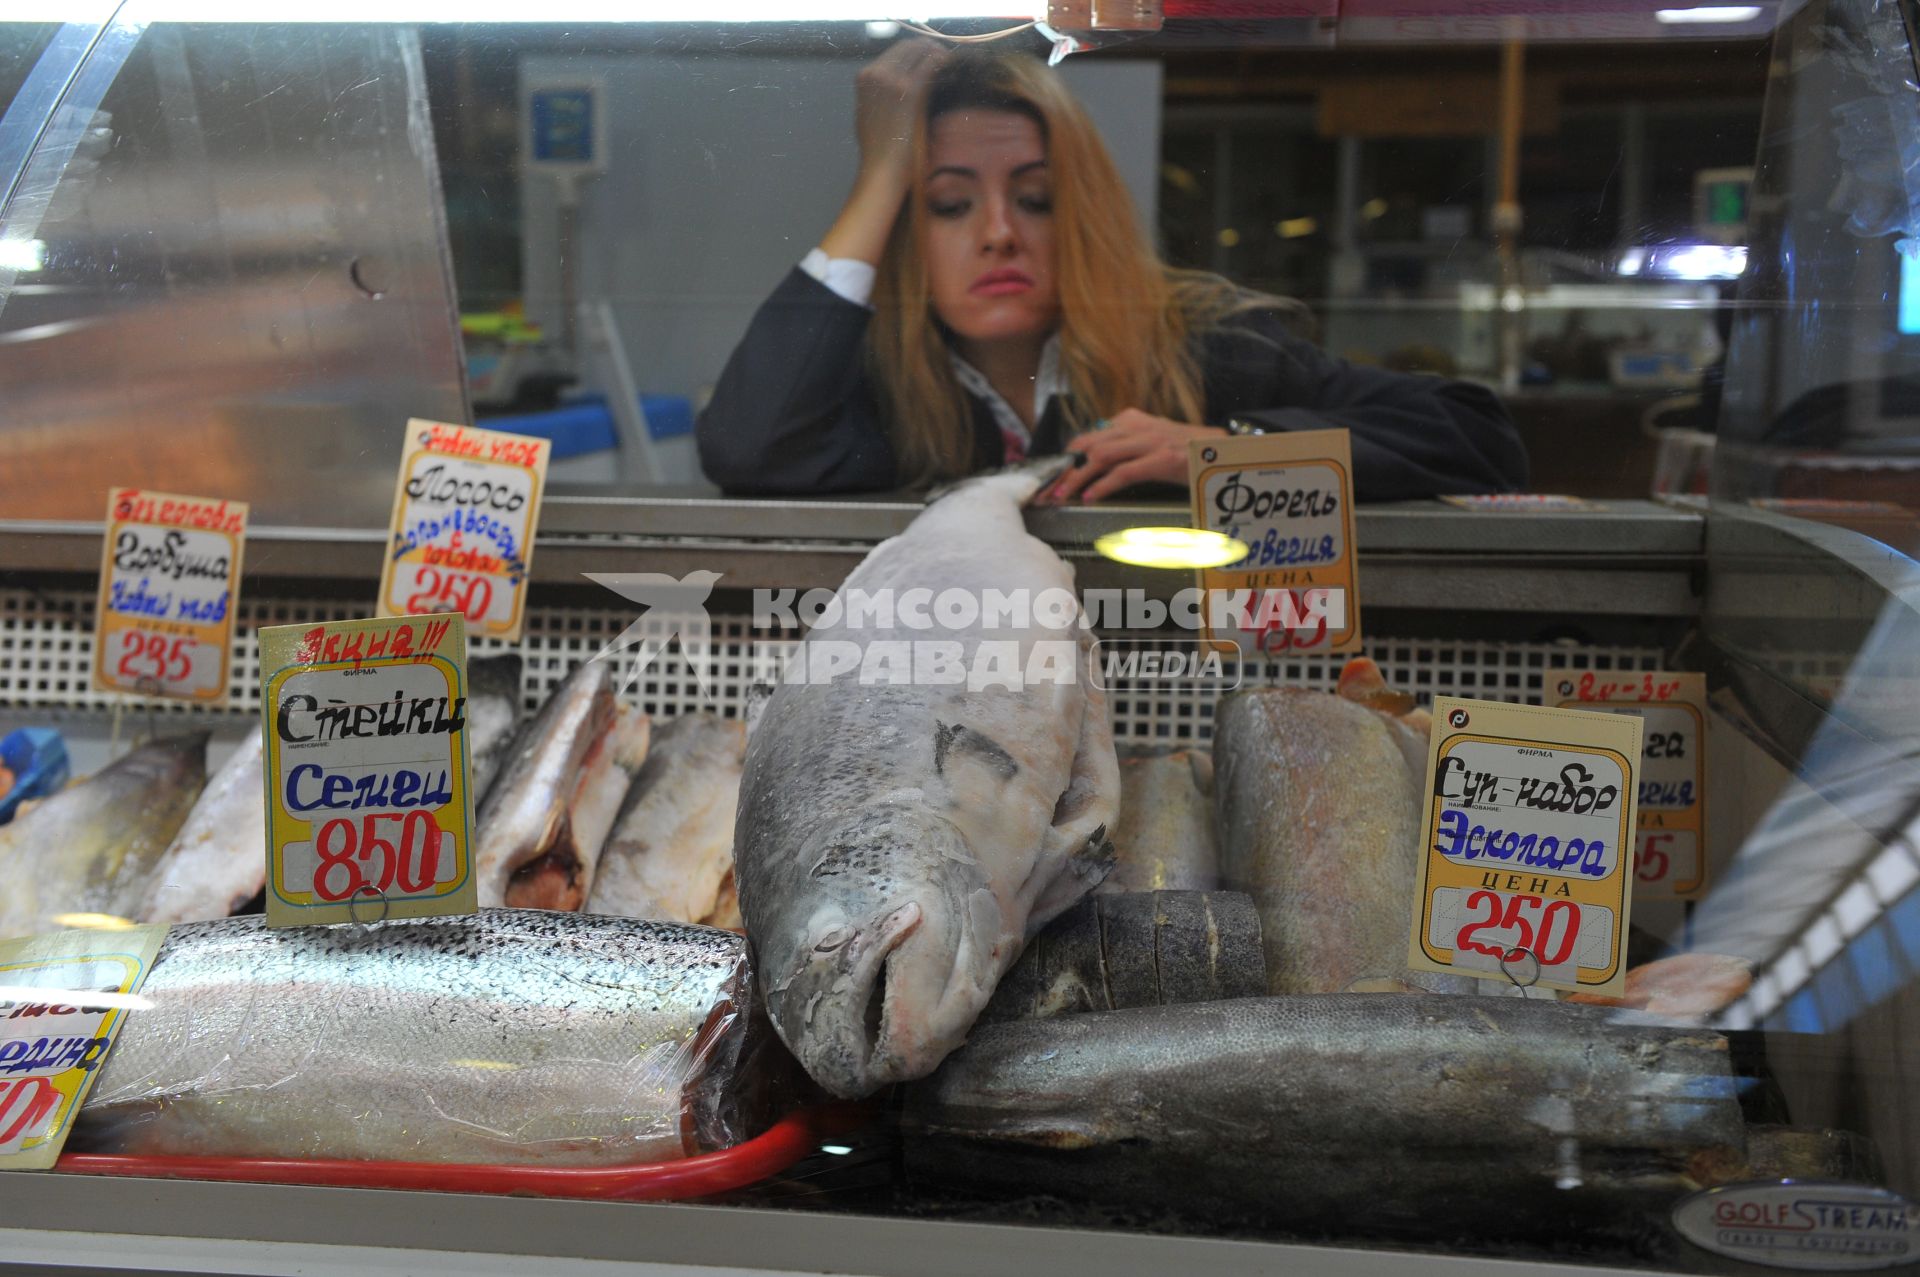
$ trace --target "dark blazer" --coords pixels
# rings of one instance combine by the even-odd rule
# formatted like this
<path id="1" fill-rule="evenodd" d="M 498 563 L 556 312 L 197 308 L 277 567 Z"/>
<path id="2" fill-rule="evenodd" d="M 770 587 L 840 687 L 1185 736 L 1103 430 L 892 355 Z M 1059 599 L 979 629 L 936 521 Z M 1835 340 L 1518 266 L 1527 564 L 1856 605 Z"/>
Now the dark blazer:
<path id="1" fill-rule="evenodd" d="M 1286 331 L 1285 318 L 1273 310 L 1234 315 L 1223 328 L 1199 338 L 1207 424 L 1223 425 L 1231 416 L 1254 422 L 1271 431 L 1345 427 L 1350 431 L 1358 499 L 1378 500 L 1515 490 L 1527 480 L 1526 455 L 1513 425 L 1495 394 L 1474 384 L 1349 365 Z M 887 490 L 899 487 L 896 458 L 864 363 L 863 338 L 871 313 L 795 267 L 762 306 L 731 356 L 695 432 L 703 470 L 726 493 L 740 495 L 803 495 Z M 986 404 L 969 395 L 974 414 L 974 469 L 992 469 L 1001 463 L 1002 437 Z M 1057 400 L 1036 426 L 1033 453 L 1058 452 L 1064 434 Z"/>

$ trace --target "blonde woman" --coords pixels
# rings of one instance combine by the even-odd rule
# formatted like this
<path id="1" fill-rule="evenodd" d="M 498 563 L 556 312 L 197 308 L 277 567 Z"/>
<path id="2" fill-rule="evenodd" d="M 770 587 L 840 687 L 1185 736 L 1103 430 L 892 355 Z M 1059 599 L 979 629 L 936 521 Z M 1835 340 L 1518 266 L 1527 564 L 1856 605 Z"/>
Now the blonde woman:
<path id="1" fill-rule="evenodd" d="M 1065 448 L 1088 458 L 1049 494 L 1056 501 L 1095 501 L 1140 483 L 1186 484 L 1188 442 L 1202 436 L 1333 427 L 1350 429 L 1359 497 L 1373 500 L 1513 489 L 1525 481 L 1525 453 L 1497 397 L 1480 386 L 1345 365 L 1289 332 L 1287 304 L 1240 292 L 1221 278 L 1167 268 L 1139 228 L 1128 193 L 1094 127 L 1054 74 L 1032 58 L 944 50 L 927 40 L 896 44 L 860 73 L 855 94 L 859 173 L 844 207 L 817 247 L 762 306 L 726 367 L 697 429 L 706 475 L 732 494 L 810 494 L 918 487 Z"/>

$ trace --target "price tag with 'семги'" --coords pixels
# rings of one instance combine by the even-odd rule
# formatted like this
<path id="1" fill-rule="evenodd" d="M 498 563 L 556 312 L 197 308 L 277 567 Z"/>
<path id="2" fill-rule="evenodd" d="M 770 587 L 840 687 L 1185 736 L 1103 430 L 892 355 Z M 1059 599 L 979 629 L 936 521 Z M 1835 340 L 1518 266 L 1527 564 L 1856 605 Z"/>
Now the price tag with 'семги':
<path id="1" fill-rule="evenodd" d="M 1644 721 L 1644 745 L 1638 789 L 1639 822 L 1633 868 L 1635 896 L 1640 900 L 1697 899 L 1706 889 L 1708 874 L 1705 850 L 1706 778 L 1706 687 L 1701 673 L 1564 672 L 1549 678 L 1563 708 L 1586 708 L 1633 715 Z"/>
<path id="2" fill-rule="evenodd" d="M 1236 564 L 1200 570 L 1200 587 L 1207 592 L 1244 592 L 1244 602 L 1234 605 L 1235 624 L 1225 628 L 1214 625 L 1215 609 L 1207 608 L 1207 637 L 1218 647 L 1232 646 L 1244 653 L 1294 651 L 1331 654 L 1357 651 L 1361 644 L 1349 432 L 1337 429 L 1195 441 L 1189 448 L 1189 471 L 1194 527 L 1218 532 L 1248 545 L 1248 555 Z"/>
<path id="3" fill-rule="evenodd" d="M 1415 969 L 1617 996 L 1624 990 L 1624 951 L 1631 901 L 1630 849 L 1633 845 L 1642 723 L 1632 716 L 1441 697 L 1434 700 L 1422 849 L 1409 960 Z"/>
<path id="4" fill-rule="evenodd" d="M 140 1005 L 139 990 L 169 929 L 163 924 L 107 930 L 72 930 L 0 943 L 0 1169 L 43 1170 L 53 1167 L 91 1086 L 126 1016 Z"/>
<path id="5" fill-rule="evenodd" d="M 95 690 L 217 703 L 227 695 L 233 622 L 249 509 L 244 503 L 153 492 L 135 488 L 110 489 L 97 612 L 97 638 L 91 679 Z"/>
<path id="6" fill-rule="evenodd" d="M 549 440 L 417 419 L 408 421 L 379 593 L 378 614 L 386 616 L 460 612 L 473 636 L 518 641 L 524 624 L 526 587 L 551 444 Z"/>
<path id="7" fill-rule="evenodd" d="M 465 630 L 458 613 L 266 628 L 260 632 L 268 825 L 266 911 L 270 926 L 297 925 L 473 912 L 477 903 L 470 834 L 473 823 L 465 724 L 467 689 Z"/>

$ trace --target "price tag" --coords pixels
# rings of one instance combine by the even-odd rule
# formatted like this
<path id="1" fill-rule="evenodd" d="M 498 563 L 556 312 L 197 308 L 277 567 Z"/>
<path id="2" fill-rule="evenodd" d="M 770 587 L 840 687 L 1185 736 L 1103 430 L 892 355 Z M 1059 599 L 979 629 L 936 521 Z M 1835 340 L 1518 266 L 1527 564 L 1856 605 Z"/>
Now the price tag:
<path id="1" fill-rule="evenodd" d="M 1427 777 L 1429 800 L 1409 962 L 1416 969 L 1618 996 L 1624 989 L 1624 948 L 1630 909 L 1629 849 L 1634 834 L 1642 724 L 1635 716 L 1436 697 Z"/>
<path id="2" fill-rule="evenodd" d="M 234 607 L 241 572 L 248 508 L 244 503 L 158 493 L 134 488 L 110 489 L 97 613 L 97 636 L 92 680 L 95 690 L 216 703 L 227 695 Z"/>
<path id="3" fill-rule="evenodd" d="M 1640 899 L 1696 899 L 1706 890 L 1707 876 L 1704 833 L 1706 800 L 1705 718 L 1706 692 L 1704 675 L 1697 673 L 1623 673 L 1567 672 L 1554 684 L 1562 708 L 1587 708 L 1637 716 L 1644 722 L 1644 746 L 1638 790 L 1639 821 L 1634 862 L 1634 895 Z"/>
<path id="4" fill-rule="evenodd" d="M 261 630 L 266 799 L 268 818 L 267 918 L 275 926 L 468 913 L 476 908 L 476 885 L 471 869 L 472 805 L 466 735 L 466 641 L 463 617 L 451 614 L 269 628 Z"/>
<path id="5" fill-rule="evenodd" d="M 138 992 L 169 929 L 163 924 L 109 930 L 67 931 L 0 943 L 0 1170 L 46 1170 L 55 1164 L 76 1116 L 128 1012 L 142 1005 Z"/>
<path id="6" fill-rule="evenodd" d="M 551 444 L 543 439 L 416 419 L 408 422 L 379 597 L 380 616 L 460 612 L 475 636 L 518 641 L 524 624 L 524 597 Z"/>
<path id="7" fill-rule="evenodd" d="M 1285 433 L 1194 442 L 1189 451 L 1194 526 L 1226 534 L 1249 545 L 1250 553 L 1240 563 L 1199 572 L 1203 591 L 1245 592 L 1230 609 L 1233 625 L 1217 627 L 1213 608 L 1207 608 L 1207 636 L 1214 651 L 1233 647 L 1245 652 L 1345 653 L 1360 649 L 1360 599 L 1357 591 L 1350 440 L 1344 429 Z"/>

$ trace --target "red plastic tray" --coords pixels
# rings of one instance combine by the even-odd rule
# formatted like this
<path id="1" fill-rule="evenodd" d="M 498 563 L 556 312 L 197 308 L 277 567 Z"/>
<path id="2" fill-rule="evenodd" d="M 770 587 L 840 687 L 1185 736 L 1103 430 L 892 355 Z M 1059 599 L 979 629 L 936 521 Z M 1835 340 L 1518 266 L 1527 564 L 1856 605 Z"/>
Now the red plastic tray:
<path id="1" fill-rule="evenodd" d="M 850 1117 L 843 1109 L 797 1109 L 757 1137 L 727 1149 L 669 1162 L 586 1168 L 378 1161 L 143 1156 L 69 1153 L 60 1158 L 55 1169 L 67 1173 L 209 1180 L 624 1200 L 687 1200 L 740 1189 L 787 1169 L 816 1149 L 823 1135 L 844 1128 Z"/>

